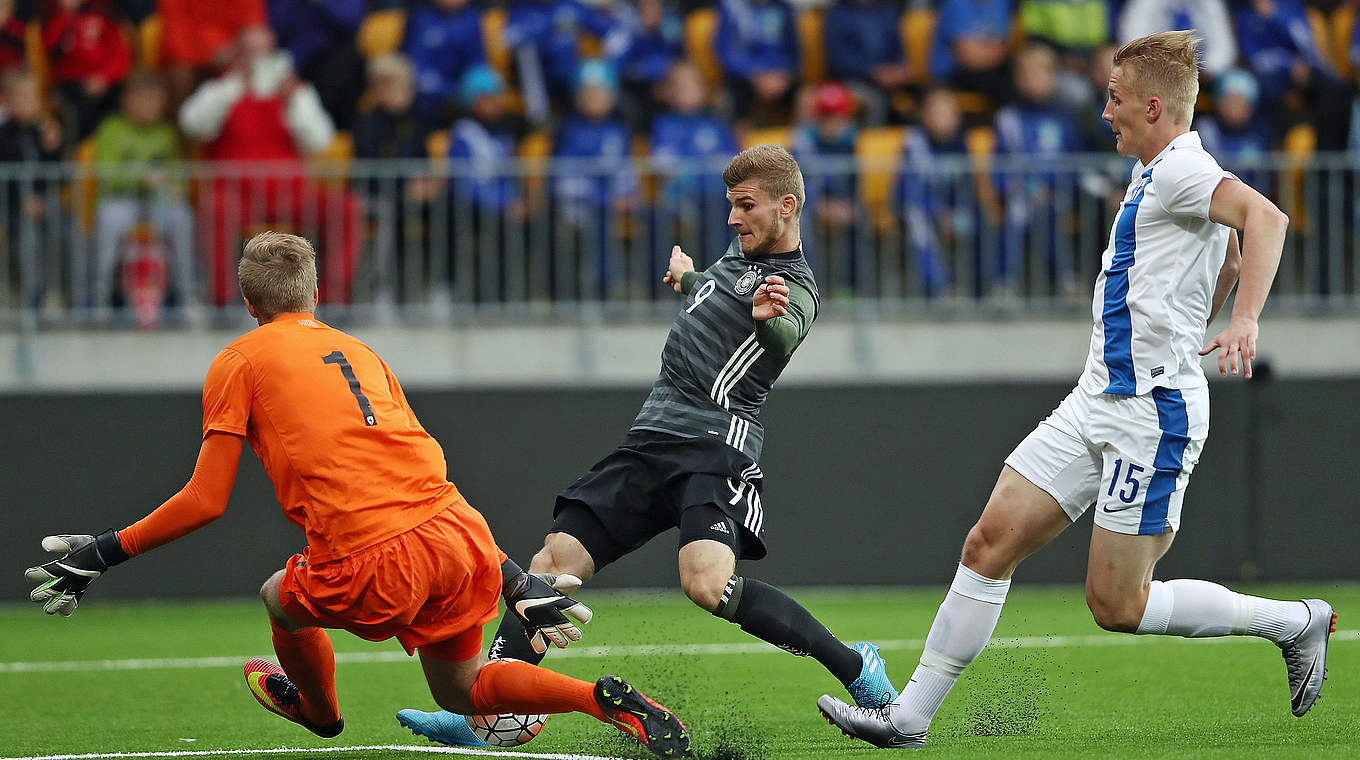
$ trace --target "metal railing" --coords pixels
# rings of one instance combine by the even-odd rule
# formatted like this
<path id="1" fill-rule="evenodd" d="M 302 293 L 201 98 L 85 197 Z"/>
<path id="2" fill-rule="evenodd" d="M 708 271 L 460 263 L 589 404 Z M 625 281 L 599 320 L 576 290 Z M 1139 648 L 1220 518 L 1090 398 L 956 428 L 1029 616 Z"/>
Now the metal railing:
<path id="1" fill-rule="evenodd" d="M 241 319 L 234 272 L 242 241 L 261 228 L 302 233 L 317 243 L 324 315 L 354 323 L 400 320 L 458 321 L 663 317 L 675 304 L 660 281 L 671 246 L 678 243 L 702 266 L 718 258 L 730 240 L 720 161 L 676 163 L 642 159 L 614 164 L 573 160 L 515 160 L 499 163 L 358 160 L 346 163 L 180 164 L 161 166 L 62 164 L 0 164 L 0 325 L 5 329 L 95 325 L 167 328 Z M 924 163 L 846 158 L 802 161 L 809 197 L 801 232 L 829 314 L 988 316 L 1004 313 L 1084 313 L 1131 162 L 1116 156 L 1076 155 L 1038 162 L 1020 157 L 943 156 Z M 1292 222 L 1271 308 L 1300 312 L 1360 312 L 1360 204 L 1357 200 L 1360 155 L 1322 154 L 1304 158 L 1277 153 L 1229 166 L 1291 214 Z"/>

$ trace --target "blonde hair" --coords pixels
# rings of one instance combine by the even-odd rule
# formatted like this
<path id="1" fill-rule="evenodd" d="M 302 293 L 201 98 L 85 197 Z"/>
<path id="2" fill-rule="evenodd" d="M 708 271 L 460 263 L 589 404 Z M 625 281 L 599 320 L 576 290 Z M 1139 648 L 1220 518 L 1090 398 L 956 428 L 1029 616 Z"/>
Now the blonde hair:
<path id="1" fill-rule="evenodd" d="M 373 85 L 398 80 L 408 83 L 414 81 L 414 71 L 412 63 L 405 55 L 398 53 L 387 53 L 372 60 L 368 65 L 368 81 Z"/>
<path id="2" fill-rule="evenodd" d="M 795 219 L 800 216 L 805 201 L 804 181 L 800 168 L 793 156 L 783 146 L 776 144 L 760 144 L 745 149 L 731 159 L 723 172 L 723 182 L 730 189 L 748 180 L 752 180 L 773 199 L 777 202 L 785 195 L 792 195 L 796 198 Z"/>
<path id="3" fill-rule="evenodd" d="M 1119 47 L 1114 54 L 1113 65 L 1123 68 L 1128 88 L 1141 99 L 1157 95 L 1163 100 L 1166 111 L 1174 123 L 1190 125 L 1199 89 L 1199 40 L 1192 31 L 1168 31 L 1137 38 Z"/>
<path id="4" fill-rule="evenodd" d="M 317 286 L 316 253 L 310 242 L 299 236 L 267 230 L 254 236 L 246 243 L 238 268 L 238 281 L 243 295 L 254 308 L 258 317 L 267 321 L 281 314 L 293 312 L 312 312 L 314 307 L 313 295 Z"/>

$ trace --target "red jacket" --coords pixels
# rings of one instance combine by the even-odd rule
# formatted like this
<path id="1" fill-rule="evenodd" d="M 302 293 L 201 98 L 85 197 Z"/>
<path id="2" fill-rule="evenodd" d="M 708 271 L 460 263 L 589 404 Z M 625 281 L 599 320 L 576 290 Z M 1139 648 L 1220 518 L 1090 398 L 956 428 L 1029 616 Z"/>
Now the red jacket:
<path id="1" fill-rule="evenodd" d="M 108 83 L 123 81 L 131 67 L 131 47 L 121 27 L 105 14 L 90 9 L 88 5 L 73 12 L 58 7 L 45 21 L 43 27 L 43 44 L 49 58 L 54 82 L 80 81 L 99 75 Z"/>

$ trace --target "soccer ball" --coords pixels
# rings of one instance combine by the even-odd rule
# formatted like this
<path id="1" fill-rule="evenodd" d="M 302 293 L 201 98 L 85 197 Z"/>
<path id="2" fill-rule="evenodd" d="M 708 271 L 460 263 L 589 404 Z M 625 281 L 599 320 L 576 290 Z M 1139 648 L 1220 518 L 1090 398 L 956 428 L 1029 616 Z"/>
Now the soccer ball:
<path id="1" fill-rule="evenodd" d="M 543 728 L 548 718 L 546 714 L 524 715 L 506 713 L 495 715 L 474 715 L 467 718 L 468 723 L 475 735 L 490 746 L 507 747 L 522 745 L 533 739 Z"/>

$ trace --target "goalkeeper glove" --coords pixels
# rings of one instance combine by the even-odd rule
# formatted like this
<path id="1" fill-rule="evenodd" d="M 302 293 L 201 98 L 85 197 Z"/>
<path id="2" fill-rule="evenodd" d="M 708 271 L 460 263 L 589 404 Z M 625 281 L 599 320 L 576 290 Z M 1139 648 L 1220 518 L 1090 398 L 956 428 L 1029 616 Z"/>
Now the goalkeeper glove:
<path id="1" fill-rule="evenodd" d="M 548 640 L 561 649 L 582 638 L 580 629 L 567 615 L 584 625 L 589 622 L 593 614 L 588 607 L 564 595 L 563 591 L 570 593 L 582 584 L 574 575 L 564 574 L 557 576 L 526 573 L 508 557 L 502 565 L 503 583 L 502 594 L 508 609 L 520 620 L 532 648 L 539 654 L 546 652 Z"/>
<path id="2" fill-rule="evenodd" d="M 34 603 L 42 604 L 45 612 L 69 617 L 74 612 L 87 587 L 107 569 L 128 559 L 115 531 L 111 529 L 97 536 L 85 535 L 59 535 L 44 537 L 41 547 L 46 551 L 64 553 L 62 557 L 26 570 L 25 579 L 40 585 L 29 594 Z"/>

